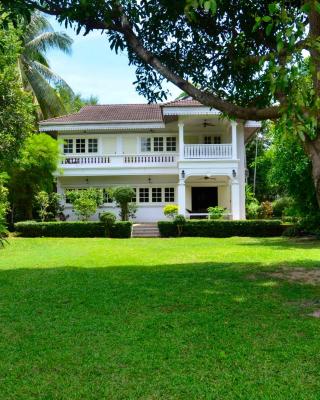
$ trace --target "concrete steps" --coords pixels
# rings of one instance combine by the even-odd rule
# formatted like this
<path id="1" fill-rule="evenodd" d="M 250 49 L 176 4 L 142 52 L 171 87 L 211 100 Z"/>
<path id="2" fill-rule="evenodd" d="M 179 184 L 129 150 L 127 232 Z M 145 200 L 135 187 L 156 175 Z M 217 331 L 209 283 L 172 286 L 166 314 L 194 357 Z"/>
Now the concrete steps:
<path id="1" fill-rule="evenodd" d="M 132 237 L 137 238 L 145 238 L 160 237 L 160 235 L 157 224 L 151 224 L 144 223 L 146 224 L 140 223 L 142 224 L 133 224 L 132 235 Z"/>

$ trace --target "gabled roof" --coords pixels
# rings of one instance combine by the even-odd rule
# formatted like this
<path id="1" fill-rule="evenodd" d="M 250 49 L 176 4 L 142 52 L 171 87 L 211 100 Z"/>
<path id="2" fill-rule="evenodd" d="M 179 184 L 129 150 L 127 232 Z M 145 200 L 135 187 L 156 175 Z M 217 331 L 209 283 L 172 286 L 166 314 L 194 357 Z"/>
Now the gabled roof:
<path id="1" fill-rule="evenodd" d="M 163 122 L 162 112 L 160 105 L 154 104 L 109 104 L 105 105 L 92 105 L 83 107 L 79 112 L 63 116 L 40 121 L 40 125 L 47 124 L 57 124 L 95 122 L 97 123 L 138 122 Z"/>
<path id="2" fill-rule="evenodd" d="M 203 106 L 199 101 L 195 100 L 190 97 L 186 97 L 184 98 L 178 99 L 162 104 L 163 107 L 188 107 L 188 106 L 192 107 L 196 107 L 198 106 L 203 107 Z"/>

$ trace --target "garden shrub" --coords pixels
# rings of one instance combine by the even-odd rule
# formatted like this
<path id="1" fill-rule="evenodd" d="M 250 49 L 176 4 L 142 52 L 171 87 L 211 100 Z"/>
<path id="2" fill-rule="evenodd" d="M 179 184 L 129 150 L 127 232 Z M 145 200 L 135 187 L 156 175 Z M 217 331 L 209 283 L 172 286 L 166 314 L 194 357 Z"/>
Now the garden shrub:
<path id="1" fill-rule="evenodd" d="M 273 209 L 272 204 L 270 201 L 266 201 L 261 203 L 259 209 L 258 214 L 259 218 L 265 219 L 269 219 L 272 218 L 273 214 Z"/>
<path id="2" fill-rule="evenodd" d="M 284 228 L 283 227 L 280 220 L 247 220 L 239 221 L 217 220 L 187 220 L 185 224 L 182 228 L 181 236 L 198 237 L 222 237 L 241 236 L 264 237 L 281 236 Z M 157 224 L 162 237 L 173 237 L 178 235 L 177 228 L 174 222 L 166 221 L 161 221 Z"/>
<path id="3" fill-rule="evenodd" d="M 115 201 L 117 206 L 120 208 L 120 216 L 123 221 L 127 221 L 131 218 L 135 218 L 135 214 L 137 210 L 137 204 L 131 203 L 136 194 L 133 188 L 124 186 L 124 187 L 109 188 L 107 192 L 111 199 Z"/>
<path id="4" fill-rule="evenodd" d="M 103 192 L 101 189 L 91 188 L 80 190 L 72 190 L 67 193 L 67 197 L 71 203 L 74 211 L 78 218 L 84 221 L 88 220 L 90 216 L 92 216 L 97 210 L 97 208 L 103 204 Z"/>
<path id="5" fill-rule="evenodd" d="M 165 216 L 171 219 L 173 219 L 178 215 L 179 207 L 177 205 L 169 204 L 163 208 L 163 212 Z"/>
<path id="6" fill-rule="evenodd" d="M 183 227 L 184 227 L 186 223 L 186 219 L 185 216 L 181 215 L 177 215 L 174 220 L 173 222 L 176 227 L 177 231 L 177 235 L 180 236 L 181 236 L 183 231 Z"/>
<path id="7" fill-rule="evenodd" d="M 105 237 L 105 226 L 102 222 L 91 221 L 49 222 L 23 221 L 15 224 L 15 229 L 22 237 L 97 237 Z M 132 222 L 115 222 L 110 231 L 110 236 L 114 238 L 127 238 L 131 237 Z"/>
<path id="8" fill-rule="evenodd" d="M 214 207 L 209 207 L 207 210 L 209 214 L 210 219 L 217 220 L 215 219 L 220 219 L 222 218 L 225 211 L 224 207 L 216 206 Z"/>
<path id="9" fill-rule="evenodd" d="M 112 228 L 114 225 L 116 221 L 116 215 L 111 212 L 104 212 L 99 215 L 99 219 L 104 225 L 105 229 L 105 233 L 106 237 L 110 237 Z"/>
<path id="10" fill-rule="evenodd" d="M 287 212 L 293 205 L 294 202 L 293 202 L 292 198 L 288 197 L 281 197 L 273 202 L 272 204 L 273 212 L 273 216 L 277 218 L 282 218 L 286 215 L 288 215 Z"/>

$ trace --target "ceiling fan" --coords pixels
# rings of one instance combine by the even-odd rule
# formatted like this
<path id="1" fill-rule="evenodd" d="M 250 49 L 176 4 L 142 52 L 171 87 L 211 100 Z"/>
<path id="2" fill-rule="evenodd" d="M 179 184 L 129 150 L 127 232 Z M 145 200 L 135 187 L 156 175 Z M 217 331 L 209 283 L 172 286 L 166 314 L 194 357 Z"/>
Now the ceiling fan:
<path id="1" fill-rule="evenodd" d="M 203 123 L 203 127 L 206 128 L 208 126 L 215 126 L 217 125 L 207 122 L 206 118 Z"/>
<path id="2" fill-rule="evenodd" d="M 208 174 L 204 176 L 204 179 L 207 180 L 213 180 L 213 181 L 217 179 L 213 176 L 209 174 Z"/>

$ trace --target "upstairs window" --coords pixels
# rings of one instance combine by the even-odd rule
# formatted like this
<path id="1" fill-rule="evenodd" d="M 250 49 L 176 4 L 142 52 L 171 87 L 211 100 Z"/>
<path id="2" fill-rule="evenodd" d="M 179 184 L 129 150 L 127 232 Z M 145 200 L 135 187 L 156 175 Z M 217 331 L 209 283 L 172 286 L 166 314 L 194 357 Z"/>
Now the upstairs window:
<path id="1" fill-rule="evenodd" d="M 76 153 L 85 153 L 86 149 L 86 142 L 85 144 L 86 140 L 84 139 L 76 139 Z"/>
<path id="2" fill-rule="evenodd" d="M 210 136 L 205 136 L 204 139 L 204 144 L 212 144 L 212 137 Z"/>
<path id="3" fill-rule="evenodd" d="M 72 154 L 73 152 L 73 139 L 65 139 L 64 142 L 64 146 L 63 148 L 64 154 Z"/>
<path id="4" fill-rule="evenodd" d="M 169 152 L 173 151 L 172 152 L 176 151 L 176 137 L 167 137 L 166 140 L 166 151 L 171 151 Z"/>
<path id="5" fill-rule="evenodd" d="M 88 152 L 91 153 L 97 153 L 98 151 L 98 139 L 94 138 L 89 138 L 88 141 Z"/>
<path id="6" fill-rule="evenodd" d="M 155 137 L 154 140 L 154 151 L 157 152 L 163 152 L 164 148 L 164 142 L 163 137 Z"/>
<path id="7" fill-rule="evenodd" d="M 214 144 L 221 144 L 221 136 L 214 136 Z"/>
<path id="8" fill-rule="evenodd" d="M 141 151 L 144 152 L 150 152 L 151 150 L 151 138 L 144 137 L 142 138 L 141 139 Z"/>

